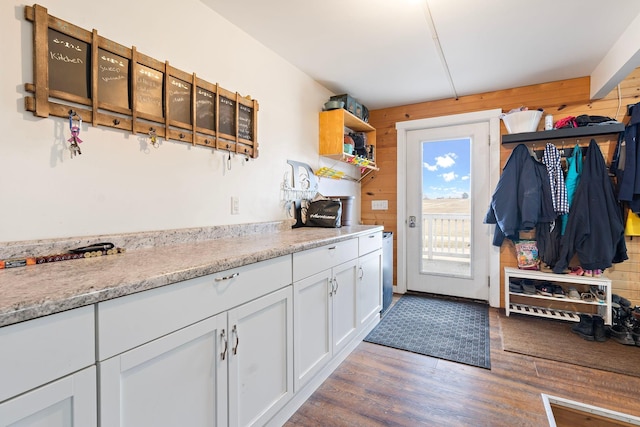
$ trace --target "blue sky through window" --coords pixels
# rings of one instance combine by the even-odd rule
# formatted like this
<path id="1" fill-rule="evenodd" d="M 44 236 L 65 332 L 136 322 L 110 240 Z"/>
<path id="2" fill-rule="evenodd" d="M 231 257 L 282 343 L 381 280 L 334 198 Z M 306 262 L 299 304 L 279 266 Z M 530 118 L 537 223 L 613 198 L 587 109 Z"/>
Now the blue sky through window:
<path id="1" fill-rule="evenodd" d="M 422 157 L 422 188 L 423 198 L 435 199 L 442 198 L 462 198 L 464 193 L 470 197 L 470 138 L 423 142 Z"/>

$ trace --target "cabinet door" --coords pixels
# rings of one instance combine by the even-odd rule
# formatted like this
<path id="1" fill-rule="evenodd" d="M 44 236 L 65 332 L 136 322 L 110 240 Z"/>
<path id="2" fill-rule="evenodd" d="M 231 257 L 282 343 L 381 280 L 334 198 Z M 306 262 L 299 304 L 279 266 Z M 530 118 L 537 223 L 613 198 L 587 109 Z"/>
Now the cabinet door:
<path id="1" fill-rule="evenodd" d="M 331 300 L 329 294 L 332 276 L 330 269 L 294 283 L 294 368 L 295 372 L 294 387 L 297 393 L 331 358 L 331 330 L 332 326 L 331 311 Z"/>
<path id="2" fill-rule="evenodd" d="M 371 321 L 374 317 L 379 316 L 382 304 L 382 251 L 378 250 L 361 257 L 359 261 L 357 300 L 357 310 L 359 323 L 359 327 L 363 327 Z"/>
<path id="3" fill-rule="evenodd" d="M 99 363 L 101 382 L 101 425 L 105 427 L 126 426 L 201 426 L 226 425 L 227 421 L 227 354 L 223 359 L 222 354 L 225 348 L 226 333 L 226 313 L 212 317 Z"/>
<path id="4" fill-rule="evenodd" d="M 353 337 L 356 334 L 358 323 L 356 315 L 356 309 L 357 287 L 356 289 L 357 260 L 353 260 L 339 265 L 333 268 L 332 305 L 333 326 L 332 335 L 332 349 L 334 355 L 340 351 Z"/>
<path id="5" fill-rule="evenodd" d="M 76 373 L 60 379 L 0 404 L 0 426 L 56 427 L 97 426 L 96 369 L 92 366 Z"/>
<path id="6" fill-rule="evenodd" d="M 293 327 L 292 286 L 288 287 L 245 304 L 228 312 L 228 323 L 230 331 L 229 342 L 229 426 L 237 426 L 263 425 L 286 404 L 293 394 Z"/>

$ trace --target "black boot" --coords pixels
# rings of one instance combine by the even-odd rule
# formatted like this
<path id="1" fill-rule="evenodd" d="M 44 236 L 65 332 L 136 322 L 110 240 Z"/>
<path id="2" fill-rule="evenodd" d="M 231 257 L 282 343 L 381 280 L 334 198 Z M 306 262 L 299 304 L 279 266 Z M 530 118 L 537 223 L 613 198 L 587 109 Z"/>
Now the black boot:
<path id="1" fill-rule="evenodd" d="M 571 327 L 572 332 L 577 334 L 584 339 L 590 341 L 594 341 L 594 332 L 593 334 L 594 327 L 593 318 L 589 315 L 583 314 L 579 314 L 580 319 L 579 323 Z"/>
<path id="2" fill-rule="evenodd" d="M 595 340 L 599 342 L 603 342 L 607 340 L 605 327 L 604 325 L 604 321 L 602 317 L 595 314 L 592 319 L 593 327 L 593 335 Z"/>

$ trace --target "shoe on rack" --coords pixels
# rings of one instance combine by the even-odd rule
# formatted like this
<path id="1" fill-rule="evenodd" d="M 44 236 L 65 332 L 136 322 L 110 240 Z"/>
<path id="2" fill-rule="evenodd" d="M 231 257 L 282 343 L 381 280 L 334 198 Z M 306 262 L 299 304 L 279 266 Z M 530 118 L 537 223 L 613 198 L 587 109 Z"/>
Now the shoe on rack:
<path id="1" fill-rule="evenodd" d="M 565 298 L 566 296 L 566 294 L 562 286 L 558 285 L 552 285 L 552 293 L 553 297 L 560 298 Z"/>
<path id="2" fill-rule="evenodd" d="M 509 285 L 509 292 L 514 293 L 523 293 L 524 291 L 522 285 L 520 281 L 512 280 L 510 280 Z"/>
<path id="3" fill-rule="evenodd" d="M 594 269 L 592 275 L 594 277 L 601 277 L 603 274 L 603 270 L 599 269 Z"/>
<path id="4" fill-rule="evenodd" d="M 539 295 L 550 297 L 553 296 L 553 288 L 551 284 L 547 283 L 543 283 L 543 284 L 536 285 L 536 290 Z"/>
<path id="5" fill-rule="evenodd" d="M 584 314 L 579 314 L 580 319 L 579 323 L 572 326 L 571 331 L 587 341 L 594 341 L 594 335 L 593 331 L 594 329 L 592 316 Z"/>
<path id="6" fill-rule="evenodd" d="M 605 294 L 599 287 L 595 285 L 591 285 L 590 287 L 590 291 L 595 297 L 595 298 L 601 302 L 602 302 L 606 299 Z"/>
<path id="7" fill-rule="evenodd" d="M 572 267 L 570 272 L 568 273 L 571 275 L 575 275 L 580 276 L 584 275 L 585 271 L 579 266 L 575 267 Z"/>
<path id="8" fill-rule="evenodd" d="M 575 287 L 570 287 L 568 293 L 568 297 L 571 299 L 581 300 L 579 293 Z"/>
<path id="9" fill-rule="evenodd" d="M 606 329 L 607 336 L 619 343 L 625 345 L 636 345 L 636 342 L 630 330 L 622 325 L 614 325 L 612 326 L 607 326 Z"/>
<path id="10" fill-rule="evenodd" d="M 606 342 L 607 338 L 604 322 L 604 319 L 600 316 L 594 315 L 592 316 L 593 330 L 593 334 L 595 341 L 602 342 Z"/>
<path id="11" fill-rule="evenodd" d="M 531 295 L 535 295 L 536 293 L 536 288 L 533 284 L 533 282 L 527 279 L 526 279 L 522 281 L 522 285 L 523 291 L 526 294 Z"/>

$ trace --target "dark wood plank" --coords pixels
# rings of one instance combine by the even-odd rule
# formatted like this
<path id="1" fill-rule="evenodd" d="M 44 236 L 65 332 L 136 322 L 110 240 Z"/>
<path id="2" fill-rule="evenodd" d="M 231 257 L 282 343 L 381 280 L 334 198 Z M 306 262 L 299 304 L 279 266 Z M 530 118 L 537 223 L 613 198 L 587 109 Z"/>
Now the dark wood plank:
<path id="1" fill-rule="evenodd" d="M 492 370 L 488 370 L 432 358 L 363 342 L 352 353 L 289 420 L 285 426 L 480 426 L 544 426 L 548 423 L 541 396 L 544 393 L 640 417 L 640 378 L 632 377 L 506 352 L 502 348 L 501 333 L 498 320 L 498 309 L 490 309 Z M 637 357 L 640 364 L 640 347 Z"/>

